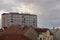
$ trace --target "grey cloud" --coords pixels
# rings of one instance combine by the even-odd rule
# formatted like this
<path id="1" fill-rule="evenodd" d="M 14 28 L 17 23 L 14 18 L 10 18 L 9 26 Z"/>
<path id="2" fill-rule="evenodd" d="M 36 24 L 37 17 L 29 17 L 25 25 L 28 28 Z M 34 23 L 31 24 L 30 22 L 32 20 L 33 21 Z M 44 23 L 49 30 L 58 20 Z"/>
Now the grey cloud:
<path id="1" fill-rule="evenodd" d="M 38 24 L 39 28 L 41 26 L 53 26 L 57 27 L 55 26 L 60 26 L 59 23 L 60 25 L 60 0 L 11 0 L 9 1 L 7 0 L 3 1 L 5 0 L 0 0 L 0 10 L 3 10 L 8 12 L 13 11 L 18 11 L 19 12 L 22 7 L 22 5 L 23 5 L 27 6 L 25 7 L 29 9 L 26 10 L 33 11 L 33 13 L 37 14 L 38 16 Z"/>

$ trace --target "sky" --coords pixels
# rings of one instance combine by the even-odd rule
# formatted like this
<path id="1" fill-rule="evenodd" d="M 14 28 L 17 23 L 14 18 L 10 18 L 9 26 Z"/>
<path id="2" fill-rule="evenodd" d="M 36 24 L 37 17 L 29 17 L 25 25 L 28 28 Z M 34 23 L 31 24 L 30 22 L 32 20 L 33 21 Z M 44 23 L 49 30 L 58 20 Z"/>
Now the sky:
<path id="1" fill-rule="evenodd" d="M 1 20 L 1 14 L 5 12 L 23 12 L 26 13 L 24 12 L 32 14 L 36 14 L 38 18 L 38 27 L 60 27 L 60 0 L 0 0 L 0 22 Z M 1 25 L 1 21 L 0 23 Z"/>

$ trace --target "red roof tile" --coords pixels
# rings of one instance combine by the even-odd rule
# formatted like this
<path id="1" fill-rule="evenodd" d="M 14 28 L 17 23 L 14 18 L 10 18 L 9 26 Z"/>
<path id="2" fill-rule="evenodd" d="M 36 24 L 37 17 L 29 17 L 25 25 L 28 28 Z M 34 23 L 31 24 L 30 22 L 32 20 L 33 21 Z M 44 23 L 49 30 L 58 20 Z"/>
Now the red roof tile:
<path id="1" fill-rule="evenodd" d="M 1 37 L 5 40 L 32 40 L 27 37 L 23 35 L 19 34 L 5 34 Z"/>
<path id="2" fill-rule="evenodd" d="M 0 29 L 0 32 L 3 32 L 3 29 Z"/>
<path id="3" fill-rule="evenodd" d="M 28 26 L 22 27 L 19 25 L 14 25 L 12 26 L 11 26 L 5 30 L 4 29 L 4 33 L 16 33 L 21 34 L 19 33 L 23 34 L 30 28 L 32 27 L 26 27 Z"/>
<path id="4" fill-rule="evenodd" d="M 11 26 L 4 31 L 4 33 L 17 33 L 20 29 L 21 31 L 23 27 L 19 26 L 21 25 L 16 26 L 18 25 L 13 26 L 15 25 Z"/>

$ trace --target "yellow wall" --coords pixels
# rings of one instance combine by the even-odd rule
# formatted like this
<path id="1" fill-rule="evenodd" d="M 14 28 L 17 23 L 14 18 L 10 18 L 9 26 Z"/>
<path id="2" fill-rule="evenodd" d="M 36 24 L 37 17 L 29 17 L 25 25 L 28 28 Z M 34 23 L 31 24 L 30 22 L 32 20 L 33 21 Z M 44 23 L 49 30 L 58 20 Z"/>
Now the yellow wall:
<path id="1" fill-rule="evenodd" d="M 43 38 L 43 40 L 50 40 L 51 36 L 50 33 L 49 29 L 47 32 L 42 32 L 42 34 L 39 34 L 39 38 L 38 39 L 40 40 L 40 38 Z M 53 35 L 52 37 L 53 38 Z M 53 40 L 53 39 L 52 39 L 52 40 Z"/>

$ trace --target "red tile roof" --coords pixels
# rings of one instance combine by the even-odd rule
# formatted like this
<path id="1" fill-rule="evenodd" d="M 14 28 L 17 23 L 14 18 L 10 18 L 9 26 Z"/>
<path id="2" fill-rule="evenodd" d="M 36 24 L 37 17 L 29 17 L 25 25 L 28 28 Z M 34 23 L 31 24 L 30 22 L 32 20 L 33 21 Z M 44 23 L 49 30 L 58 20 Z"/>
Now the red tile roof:
<path id="1" fill-rule="evenodd" d="M 2 40 L 32 40 L 27 37 L 23 35 L 19 34 L 3 34 L 2 38 L 4 39 Z"/>
<path id="2" fill-rule="evenodd" d="M 0 29 L 0 32 L 3 32 L 3 29 Z"/>
<path id="3" fill-rule="evenodd" d="M 35 31 L 38 33 L 47 32 L 45 31 L 49 30 L 51 36 L 52 35 L 54 34 L 47 28 L 35 28 Z"/>
<path id="4" fill-rule="evenodd" d="M 21 32 L 22 28 L 20 25 L 16 26 L 18 25 L 13 26 L 15 25 L 11 26 L 5 30 L 4 29 L 4 33 L 16 33 L 20 30 Z"/>
<path id="5" fill-rule="evenodd" d="M 4 29 L 4 33 L 16 33 L 21 34 L 19 33 L 23 34 L 30 28 L 32 27 L 26 27 L 28 26 L 22 27 L 19 25 L 14 25 L 12 26 L 11 26 L 5 30 Z"/>
<path id="6" fill-rule="evenodd" d="M 3 32 L 3 38 L 5 38 L 6 36 L 9 36 L 10 38 L 6 40 L 10 40 L 11 39 L 11 40 L 14 39 L 15 40 L 19 39 L 19 40 L 32 40 L 25 36 L 24 36 L 24 34 L 30 27 L 21 27 L 20 25 L 17 26 L 15 25 L 15 26 L 14 25 L 8 28 L 6 30 L 4 30 L 4 32 Z M 15 37 L 16 39 L 14 39 Z M 19 37 L 17 38 L 17 37 Z M 18 35 L 18 36 L 17 36 Z"/>
<path id="7" fill-rule="evenodd" d="M 26 27 L 25 30 L 23 27 L 23 32 L 21 33 L 25 33 L 30 27 Z"/>

